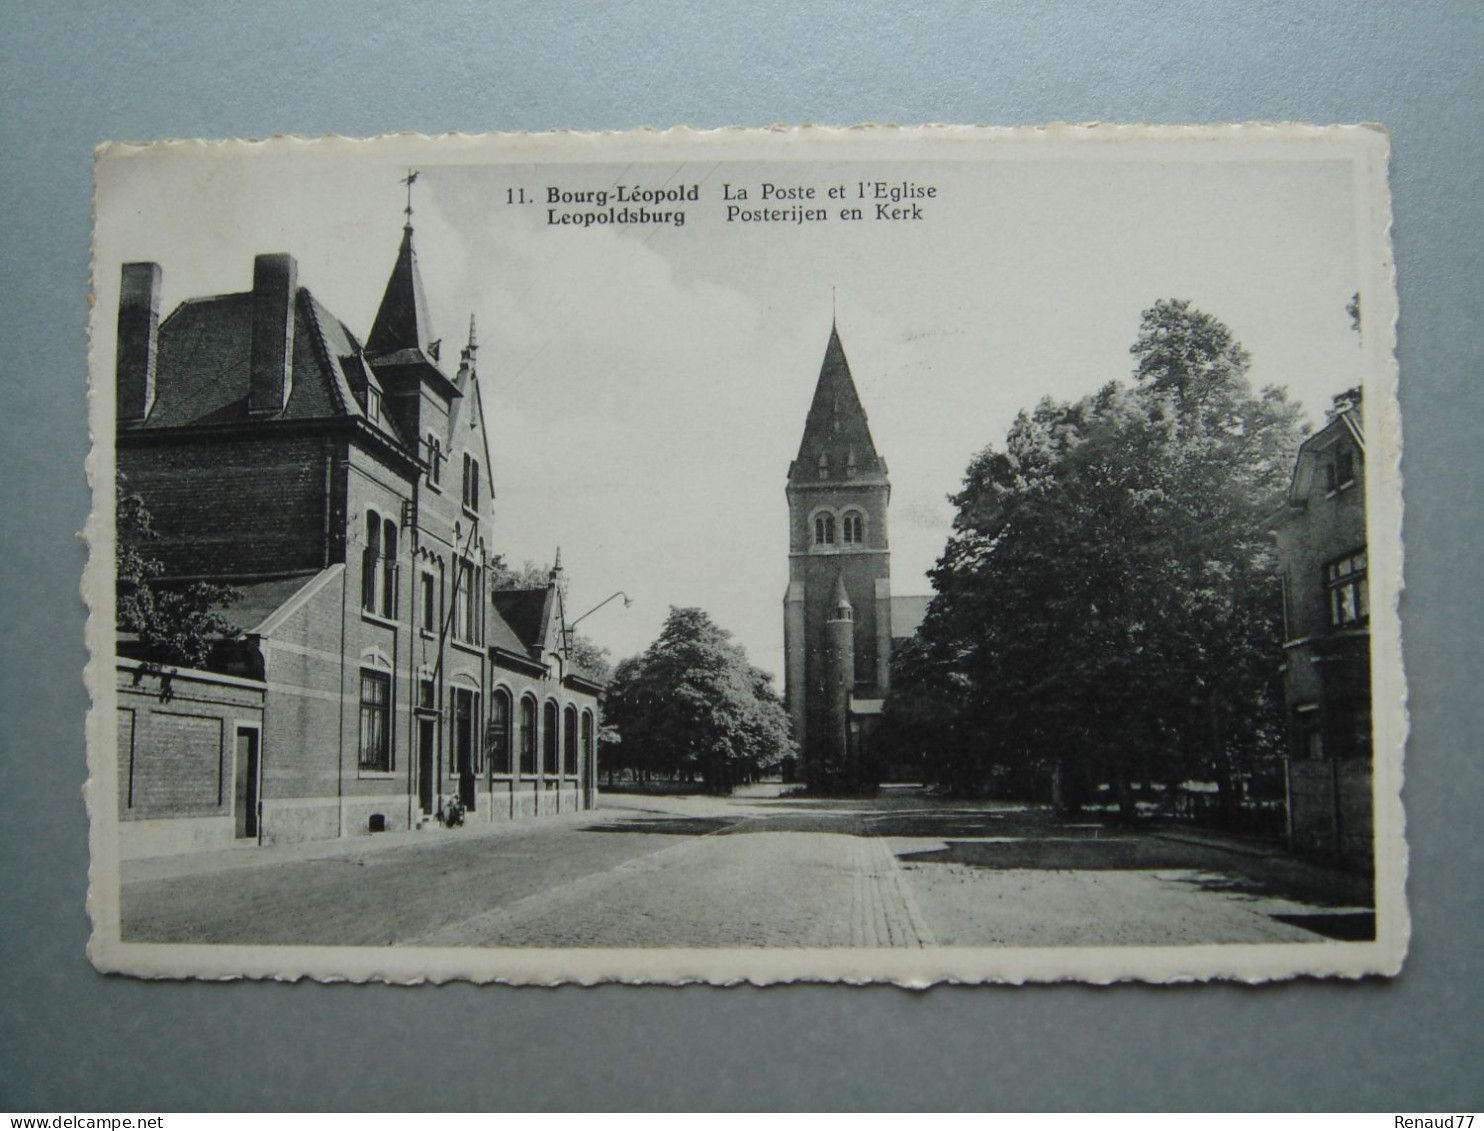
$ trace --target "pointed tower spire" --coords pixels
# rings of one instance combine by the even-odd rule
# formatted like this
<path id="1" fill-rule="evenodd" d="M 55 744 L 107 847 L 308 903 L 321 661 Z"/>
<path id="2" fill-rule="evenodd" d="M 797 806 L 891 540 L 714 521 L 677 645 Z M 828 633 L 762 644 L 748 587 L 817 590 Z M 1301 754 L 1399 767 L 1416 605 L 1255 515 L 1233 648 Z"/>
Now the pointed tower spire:
<path id="1" fill-rule="evenodd" d="M 418 351 L 427 360 L 434 359 L 433 343 L 424 288 L 420 276 L 413 240 L 411 224 L 405 227 L 399 252 L 366 344 L 367 352 L 373 355 L 382 355 L 405 351 Z"/>
<path id="2" fill-rule="evenodd" d="M 555 553 L 554 563 L 549 573 L 549 580 L 551 584 L 559 584 L 563 579 L 563 569 L 561 559 L 561 548 L 558 546 Z"/>
<path id="3" fill-rule="evenodd" d="M 831 331 L 797 457 L 790 471 L 789 482 L 832 481 L 885 482 L 886 465 L 876 451 L 865 412 L 856 389 L 836 323 L 832 317 Z"/>

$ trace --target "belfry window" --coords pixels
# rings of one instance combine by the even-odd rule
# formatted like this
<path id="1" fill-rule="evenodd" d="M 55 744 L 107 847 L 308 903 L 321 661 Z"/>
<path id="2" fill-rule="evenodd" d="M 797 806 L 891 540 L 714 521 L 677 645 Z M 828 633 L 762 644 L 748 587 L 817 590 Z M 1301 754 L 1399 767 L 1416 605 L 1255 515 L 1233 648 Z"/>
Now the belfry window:
<path id="1" fill-rule="evenodd" d="M 829 475 L 829 463 L 827 454 L 821 453 L 818 462 L 818 477 L 821 479 L 828 479 Z"/>
<path id="2" fill-rule="evenodd" d="M 849 511 L 842 518 L 842 542 L 847 545 L 855 545 L 864 543 L 863 530 L 863 515 L 857 511 Z"/>
<path id="3" fill-rule="evenodd" d="M 835 523 L 833 514 L 820 514 L 815 517 L 814 524 L 814 543 L 821 546 L 834 545 L 835 541 Z"/>

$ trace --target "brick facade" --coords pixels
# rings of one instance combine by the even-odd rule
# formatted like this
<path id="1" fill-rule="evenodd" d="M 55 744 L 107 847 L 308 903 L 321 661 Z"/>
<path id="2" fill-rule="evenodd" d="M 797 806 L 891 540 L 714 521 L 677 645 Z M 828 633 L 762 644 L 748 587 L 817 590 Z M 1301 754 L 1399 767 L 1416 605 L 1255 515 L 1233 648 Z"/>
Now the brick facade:
<path id="1" fill-rule="evenodd" d="M 288 255 L 258 256 L 250 292 L 186 301 L 162 321 L 158 316 L 159 266 L 126 264 L 120 314 L 118 463 L 128 489 L 142 496 L 159 537 L 149 550 L 164 566 L 163 584 L 203 578 L 234 585 L 241 597 L 227 613 L 241 634 L 217 650 L 232 670 L 261 676 L 255 841 L 295 841 L 416 827 L 463 806 L 466 821 L 531 816 L 594 806 L 599 684 L 568 667 L 560 577 L 554 574 L 539 617 L 517 628 L 505 623 L 491 595 L 493 488 L 472 322 L 456 376 L 445 374 L 430 334 L 410 225 L 366 345 L 299 285 L 297 267 Z M 120 755 L 135 760 L 145 812 L 162 819 L 234 822 L 235 795 L 226 788 L 224 717 L 172 713 L 152 709 L 148 732 L 120 727 Z M 536 742 L 571 750 L 570 764 L 502 774 L 490 756 L 496 696 L 536 697 Z M 217 793 L 211 793 L 207 730 L 217 725 Z"/>
<path id="2" fill-rule="evenodd" d="M 1357 392 L 1338 399 L 1334 417 L 1300 447 L 1287 506 L 1277 520 L 1275 533 L 1282 568 L 1285 623 L 1284 679 L 1288 757 L 1289 834 L 1294 848 L 1368 866 L 1372 847 L 1372 764 L 1368 573 L 1366 555 L 1365 448 L 1362 411 Z"/>

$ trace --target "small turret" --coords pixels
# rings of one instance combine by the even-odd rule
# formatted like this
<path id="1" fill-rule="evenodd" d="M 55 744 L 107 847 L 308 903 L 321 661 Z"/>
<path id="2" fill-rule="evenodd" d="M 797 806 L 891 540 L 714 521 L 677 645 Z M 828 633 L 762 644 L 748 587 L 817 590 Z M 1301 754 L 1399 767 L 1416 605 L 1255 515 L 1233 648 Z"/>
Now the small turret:
<path id="1" fill-rule="evenodd" d="M 826 651 L 825 694 L 829 709 L 830 724 L 827 737 L 829 753 L 839 767 L 847 766 L 850 754 L 849 715 L 850 698 L 855 686 L 854 628 L 854 609 L 847 592 L 842 574 L 837 577 L 833 602 L 833 614 L 826 623 Z"/>

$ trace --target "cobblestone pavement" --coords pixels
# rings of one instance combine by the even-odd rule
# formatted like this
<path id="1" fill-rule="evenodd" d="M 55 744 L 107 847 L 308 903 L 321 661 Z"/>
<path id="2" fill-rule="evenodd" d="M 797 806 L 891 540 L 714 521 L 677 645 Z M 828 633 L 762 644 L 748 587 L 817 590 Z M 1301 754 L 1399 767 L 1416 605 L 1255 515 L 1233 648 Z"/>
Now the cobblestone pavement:
<path id="1" fill-rule="evenodd" d="M 607 796 L 601 811 L 477 830 L 449 830 L 295 850 L 265 849 L 128 864 L 123 877 L 123 935 L 129 941 L 368 945 L 644 947 L 918 947 L 942 945 L 1127 945 L 1302 941 L 1352 936 L 1366 929 L 1369 896 L 1362 879 L 1219 839 L 1110 830 L 1095 822 L 1060 823 L 1041 811 L 991 803 L 944 803 L 914 790 L 890 790 L 866 802 L 743 796 L 731 798 Z"/>

